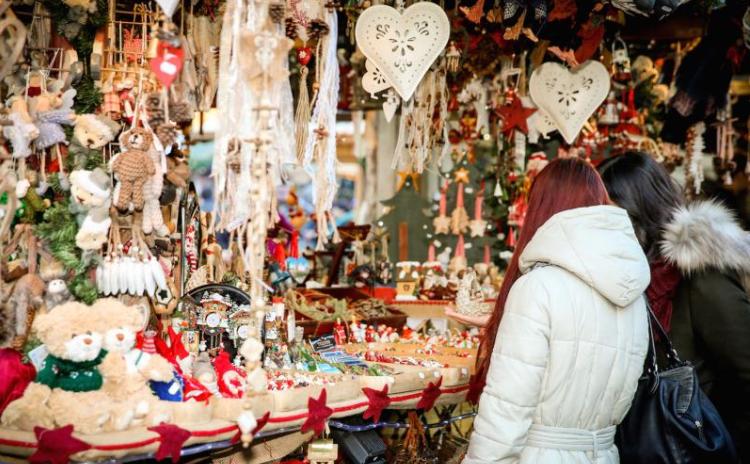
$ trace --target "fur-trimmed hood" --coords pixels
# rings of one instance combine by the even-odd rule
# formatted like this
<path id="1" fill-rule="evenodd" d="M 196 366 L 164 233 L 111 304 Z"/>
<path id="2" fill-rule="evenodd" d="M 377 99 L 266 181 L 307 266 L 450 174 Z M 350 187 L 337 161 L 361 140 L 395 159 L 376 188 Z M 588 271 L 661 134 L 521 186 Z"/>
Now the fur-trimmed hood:
<path id="1" fill-rule="evenodd" d="M 708 269 L 713 269 L 724 272 L 733 271 L 743 274 L 750 274 L 750 232 L 743 230 L 732 212 L 717 201 L 700 201 L 677 209 L 669 225 L 665 227 L 661 249 L 662 255 L 670 262 L 677 266 L 683 274 L 688 275 Z"/>

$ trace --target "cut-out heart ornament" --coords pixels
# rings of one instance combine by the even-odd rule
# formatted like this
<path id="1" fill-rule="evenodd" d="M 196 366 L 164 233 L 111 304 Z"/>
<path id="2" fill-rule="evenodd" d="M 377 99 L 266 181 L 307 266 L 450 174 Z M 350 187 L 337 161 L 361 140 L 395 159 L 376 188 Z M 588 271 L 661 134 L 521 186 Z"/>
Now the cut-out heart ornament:
<path id="1" fill-rule="evenodd" d="M 366 72 L 362 78 L 362 86 L 364 90 L 374 97 L 377 93 L 392 87 L 390 83 L 379 69 L 368 59 L 365 61 Z"/>
<path id="2" fill-rule="evenodd" d="M 410 99 L 419 83 L 435 60 L 442 52 L 448 41 L 450 33 L 450 23 L 444 10 L 436 4 L 429 2 L 418 2 L 405 9 L 402 13 L 391 7 L 383 5 L 372 6 L 363 11 L 357 21 L 355 31 L 357 44 L 362 52 L 383 74 L 404 101 Z"/>
<path id="3" fill-rule="evenodd" d="M 551 118 L 567 143 L 572 144 L 588 119 L 597 109 L 606 98 L 610 88 L 610 76 L 605 66 L 597 61 L 589 60 L 573 71 L 558 63 L 548 62 L 543 64 L 533 72 L 529 84 L 529 92 L 533 102 Z"/>
<path id="4" fill-rule="evenodd" d="M 159 82 L 166 87 L 169 87 L 181 70 L 183 65 L 184 51 L 181 47 L 173 47 L 165 43 L 160 41 L 157 46 L 157 50 L 156 57 L 150 60 L 150 66 L 156 77 Z"/>

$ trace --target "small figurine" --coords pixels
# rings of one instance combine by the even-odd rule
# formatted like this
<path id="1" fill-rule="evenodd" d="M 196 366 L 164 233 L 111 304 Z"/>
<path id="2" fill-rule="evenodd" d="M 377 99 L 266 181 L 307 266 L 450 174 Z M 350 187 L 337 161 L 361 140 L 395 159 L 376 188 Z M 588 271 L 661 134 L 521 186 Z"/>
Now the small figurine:
<path id="1" fill-rule="evenodd" d="M 333 333 L 335 344 L 338 346 L 344 345 L 346 342 L 346 335 L 345 330 L 340 318 L 337 318 L 333 328 Z"/>
<path id="2" fill-rule="evenodd" d="M 368 325 L 365 331 L 365 342 L 369 343 L 377 341 L 375 339 L 376 333 L 374 328 L 372 325 Z"/>

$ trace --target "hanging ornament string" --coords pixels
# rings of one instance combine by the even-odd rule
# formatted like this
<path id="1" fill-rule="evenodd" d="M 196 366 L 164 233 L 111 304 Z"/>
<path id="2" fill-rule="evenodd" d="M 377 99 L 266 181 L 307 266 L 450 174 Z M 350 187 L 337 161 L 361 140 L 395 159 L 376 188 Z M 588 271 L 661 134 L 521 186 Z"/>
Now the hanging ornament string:
<path id="1" fill-rule="evenodd" d="M 316 249 L 322 250 L 328 241 L 329 221 L 333 223 L 330 213 L 337 189 L 336 172 L 336 119 L 339 85 L 339 72 L 337 56 L 337 16 L 335 10 L 326 10 L 325 17 L 329 29 L 328 33 L 321 41 L 318 68 L 318 72 L 321 76 L 316 94 L 315 103 L 303 159 L 303 166 L 313 180 L 314 187 L 313 192 L 318 237 Z"/>

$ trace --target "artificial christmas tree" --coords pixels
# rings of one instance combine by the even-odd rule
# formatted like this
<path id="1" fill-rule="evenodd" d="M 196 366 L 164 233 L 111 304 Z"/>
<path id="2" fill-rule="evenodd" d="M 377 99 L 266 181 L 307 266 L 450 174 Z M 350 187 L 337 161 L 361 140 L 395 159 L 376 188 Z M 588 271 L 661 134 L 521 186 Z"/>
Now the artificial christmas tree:
<path id="1" fill-rule="evenodd" d="M 376 221 L 379 228 L 384 229 L 387 235 L 388 247 L 388 257 L 391 262 L 406 261 L 424 261 L 427 257 L 427 242 L 425 238 L 425 233 L 431 226 L 427 211 L 431 208 L 429 202 L 420 195 L 417 189 L 415 175 L 411 173 L 399 173 L 403 180 L 399 189 L 392 198 L 380 202 L 388 208 L 387 212 Z"/>

